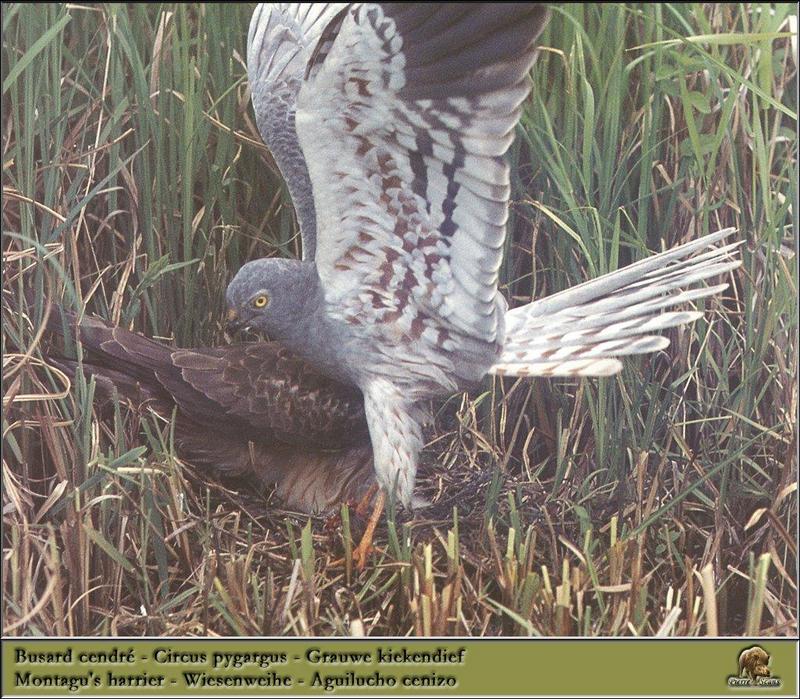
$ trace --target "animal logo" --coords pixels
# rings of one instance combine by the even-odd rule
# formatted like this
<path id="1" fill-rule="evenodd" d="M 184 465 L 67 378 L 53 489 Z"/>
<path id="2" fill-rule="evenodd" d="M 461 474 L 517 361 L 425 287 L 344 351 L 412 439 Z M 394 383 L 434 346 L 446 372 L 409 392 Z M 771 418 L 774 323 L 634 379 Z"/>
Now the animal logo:
<path id="1" fill-rule="evenodd" d="M 760 646 L 755 645 L 741 651 L 738 657 L 738 675 L 728 675 L 727 682 L 728 687 L 745 688 L 778 688 L 782 686 L 782 681 L 779 677 L 775 677 L 769 666 L 771 658 L 770 654 Z"/>
<path id="2" fill-rule="evenodd" d="M 771 673 L 768 664 L 771 656 L 760 646 L 754 646 L 741 652 L 739 656 L 739 677 L 754 680 L 758 677 L 770 677 Z"/>
<path id="3" fill-rule="evenodd" d="M 751 646 L 739 653 L 739 675 L 728 675 L 728 687 L 748 688 L 755 687 L 762 689 L 778 689 L 784 684 L 782 679 L 772 674 L 773 670 L 768 667 L 772 656 L 760 646 Z"/>

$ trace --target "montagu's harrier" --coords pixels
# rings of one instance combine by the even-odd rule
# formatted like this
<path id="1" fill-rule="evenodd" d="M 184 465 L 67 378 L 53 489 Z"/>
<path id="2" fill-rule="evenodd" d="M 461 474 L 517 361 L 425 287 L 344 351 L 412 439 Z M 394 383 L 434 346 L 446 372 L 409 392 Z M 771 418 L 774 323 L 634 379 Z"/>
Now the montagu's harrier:
<path id="1" fill-rule="evenodd" d="M 697 282 L 735 268 L 734 245 L 721 244 L 733 230 L 723 230 L 511 312 L 497 287 L 504 242 L 510 189 L 506 155 L 530 87 L 528 73 L 534 63 L 535 41 L 547 21 L 547 9 L 539 4 L 378 4 L 328 5 L 260 4 L 252 17 L 248 43 L 248 69 L 258 126 L 288 184 L 297 209 L 304 249 L 303 261 L 264 259 L 247 263 L 227 289 L 230 323 L 262 330 L 329 377 L 361 388 L 380 492 L 393 492 L 404 505 L 411 505 L 421 439 L 419 401 L 470 386 L 488 374 L 522 376 L 606 376 L 621 370 L 620 356 L 663 349 L 669 341 L 653 333 L 697 318 L 699 313 L 665 308 L 721 291 L 726 285 L 696 286 Z M 356 553 L 363 556 L 370 541 L 367 535 Z"/>
<path id="2" fill-rule="evenodd" d="M 374 483 L 372 455 L 360 392 L 356 388 L 328 379 L 287 349 L 271 342 L 256 342 L 212 348 L 176 349 L 87 315 L 78 322 L 74 313 L 53 311 L 49 317 L 48 328 L 60 334 L 70 327 L 85 349 L 82 371 L 96 380 L 97 394 L 104 398 L 121 397 L 140 409 L 151 409 L 168 420 L 176 407 L 175 443 L 181 457 L 224 474 L 249 477 L 274 486 L 287 506 L 306 512 L 327 512 L 345 501 L 362 500 Z M 53 356 L 48 360 L 73 377 L 78 371 L 78 362 Z"/>

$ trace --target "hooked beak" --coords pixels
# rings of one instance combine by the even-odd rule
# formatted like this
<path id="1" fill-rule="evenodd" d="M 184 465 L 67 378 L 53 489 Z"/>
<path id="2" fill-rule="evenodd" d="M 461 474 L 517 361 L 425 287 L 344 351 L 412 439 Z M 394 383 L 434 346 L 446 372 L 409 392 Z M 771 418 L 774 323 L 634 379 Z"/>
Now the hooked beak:
<path id="1" fill-rule="evenodd" d="M 232 334 L 243 328 L 245 324 L 241 319 L 237 310 L 233 307 L 229 307 L 226 313 L 225 322 L 226 331 L 230 334 Z"/>

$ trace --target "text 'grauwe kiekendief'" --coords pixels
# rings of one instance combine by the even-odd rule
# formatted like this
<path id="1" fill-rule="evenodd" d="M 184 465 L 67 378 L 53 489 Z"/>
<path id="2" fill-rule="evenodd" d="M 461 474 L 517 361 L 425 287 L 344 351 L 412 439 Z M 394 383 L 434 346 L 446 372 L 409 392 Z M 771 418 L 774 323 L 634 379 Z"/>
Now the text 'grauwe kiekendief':
<path id="1" fill-rule="evenodd" d="M 316 647 L 310 647 L 305 654 L 306 660 L 313 664 L 339 664 L 362 663 L 395 664 L 463 664 L 466 653 L 466 648 L 450 649 L 443 647 L 438 647 L 433 650 L 410 650 L 405 647 L 396 648 L 390 647 L 378 647 L 373 650 L 357 651 L 345 651 L 341 650 L 329 651 Z"/>
<path id="2" fill-rule="evenodd" d="M 438 646 L 431 649 L 419 650 L 405 646 L 380 646 L 370 649 L 330 650 L 317 646 L 298 648 L 296 652 L 278 651 L 188 650 L 165 645 L 143 651 L 128 647 L 114 647 L 109 650 L 81 650 L 70 647 L 56 651 L 44 652 L 18 647 L 14 649 L 15 670 L 14 685 L 20 688 L 61 688 L 73 692 L 92 687 L 97 689 L 148 688 L 182 685 L 186 688 L 217 687 L 258 687 L 289 688 L 299 685 L 311 686 L 329 692 L 344 688 L 405 687 L 414 688 L 457 687 L 458 679 L 448 668 L 465 664 L 467 648 Z"/>

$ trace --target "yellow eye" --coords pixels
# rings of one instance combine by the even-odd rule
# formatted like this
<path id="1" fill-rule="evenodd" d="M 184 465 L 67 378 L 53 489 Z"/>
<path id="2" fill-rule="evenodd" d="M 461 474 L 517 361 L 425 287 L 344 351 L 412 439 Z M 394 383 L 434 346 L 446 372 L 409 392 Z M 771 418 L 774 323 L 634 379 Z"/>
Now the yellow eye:
<path id="1" fill-rule="evenodd" d="M 265 295 L 259 295 L 254 299 L 252 303 L 254 307 L 260 309 L 265 307 L 268 303 L 269 298 Z"/>

